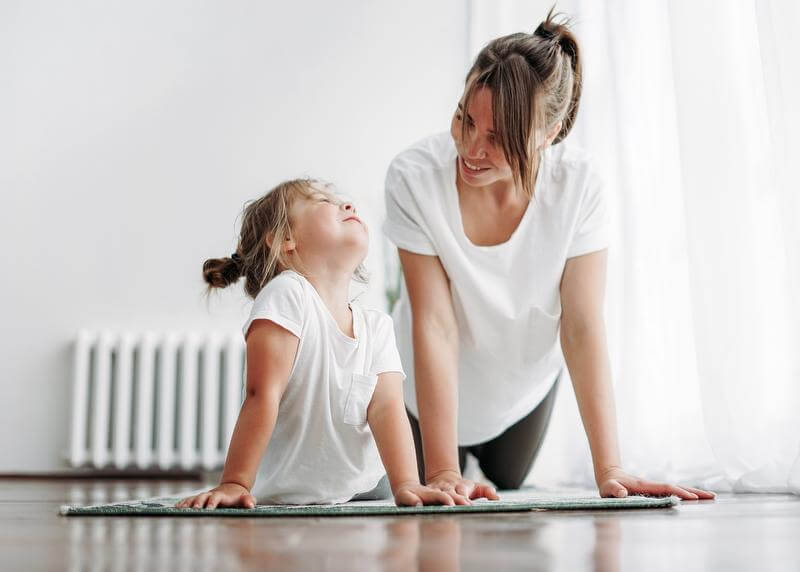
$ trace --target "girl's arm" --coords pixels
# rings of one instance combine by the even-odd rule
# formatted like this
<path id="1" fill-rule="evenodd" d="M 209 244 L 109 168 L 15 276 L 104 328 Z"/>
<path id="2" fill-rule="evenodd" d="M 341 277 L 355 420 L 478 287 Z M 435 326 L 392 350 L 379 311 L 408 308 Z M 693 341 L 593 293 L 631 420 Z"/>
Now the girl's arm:
<path id="1" fill-rule="evenodd" d="M 606 339 L 603 309 L 606 276 L 607 250 L 567 259 L 561 283 L 561 344 L 592 455 L 596 482 L 601 496 L 623 496 L 639 493 L 659 495 L 673 494 L 685 499 L 713 498 L 713 493 L 687 487 L 683 488 L 671 485 L 646 481 L 627 474 L 621 469 L 613 391 Z"/>
<path id="2" fill-rule="evenodd" d="M 469 504 L 469 498 L 498 498 L 493 489 L 462 478 L 458 458 L 457 426 L 458 382 L 458 330 L 452 304 L 448 277 L 438 257 L 416 254 L 398 249 L 411 305 L 416 389 L 420 429 L 422 438 L 425 464 L 426 483 L 450 494 L 458 504 Z"/>
<path id="3" fill-rule="evenodd" d="M 250 493 L 260 461 L 268 443 L 275 425 L 280 401 L 287 384 L 299 343 L 299 339 L 282 327 L 268 320 L 254 320 L 247 335 L 247 370 L 246 395 L 231 440 L 220 485 L 208 492 L 182 500 L 177 507 L 212 508 L 219 506 L 244 506 L 251 509 L 255 506 L 255 500 Z"/>
<path id="4" fill-rule="evenodd" d="M 367 418 L 379 451 L 397 505 L 417 506 L 424 504 L 439 504 L 454 505 L 454 500 L 447 493 L 421 485 L 419 481 L 412 434 L 404 406 L 402 390 L 403 376 L 396 372 L 387 372 L 380 375 L 367 411 Z"/>

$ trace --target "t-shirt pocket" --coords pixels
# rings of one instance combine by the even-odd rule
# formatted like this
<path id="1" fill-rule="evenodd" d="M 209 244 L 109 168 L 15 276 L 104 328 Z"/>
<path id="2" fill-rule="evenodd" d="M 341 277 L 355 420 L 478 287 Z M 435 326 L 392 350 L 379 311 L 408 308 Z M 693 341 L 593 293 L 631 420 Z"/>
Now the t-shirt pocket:
<path id="1" fill-rule="evenodd" d="M 367 421 L 367 410 L 378 379 L 378 375 L 365 375 L 353 373 L 351 379 L 349 388 L 345 404 L 343 421 L 347 424 L 357 426 L 364 425 Z"/>

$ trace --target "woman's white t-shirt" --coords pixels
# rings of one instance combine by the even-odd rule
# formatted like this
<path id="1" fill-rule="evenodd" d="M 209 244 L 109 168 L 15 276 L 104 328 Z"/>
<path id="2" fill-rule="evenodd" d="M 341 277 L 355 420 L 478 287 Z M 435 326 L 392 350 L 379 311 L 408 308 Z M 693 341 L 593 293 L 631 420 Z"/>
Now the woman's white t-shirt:
<path id="1" fill-rule="evenodd" d="M 426 138 L 398 155 L 389 166 L 385 184 L 387 217 L 383 229 L 387 237 L 401 250 L 438 257 L 449 278 L 453 308 L 459 331 L 458 438 L 460 445 L 474 445 L 494 438 L 534 409 L 548 392 L 564 365 L 558 335 L 561 311 L 559 287 L 566 259 L 606 248 L 608 243 L 605 207 L 600 179 L 584 152 L 561 143 L 545 149 L 535 184 L 535 195 L 509 241 L 493 246 L 476 246 L 464 233 L 456 184 L 457 153 L 449 132 Z M 404 388 L 407 408 L 418 417 L 414 376 L 411 309 L 404 282 L 393 315 L 398 346 L 409 379 Z"/>
<path id="2" fill-rule="evenodd" d="M 260 502 L 287 504 L 339 503 L 373 489 L 385 473 L 367 419 L 367 410 L 380 373 L 403 372 L 395 341 L 392 319 L 385 313 L 351 304 L 355 339 L 343 333 L 313 285 L 300 274 L 287 270 L 269 281 L 256 297 L 250 315 L 243 328 L 246 337 L 253 320 L 264 319 L 274 322 L 300 339 L 288 382 L 280 403 L 275 427 L 260 466 L 252 492 Z"/>

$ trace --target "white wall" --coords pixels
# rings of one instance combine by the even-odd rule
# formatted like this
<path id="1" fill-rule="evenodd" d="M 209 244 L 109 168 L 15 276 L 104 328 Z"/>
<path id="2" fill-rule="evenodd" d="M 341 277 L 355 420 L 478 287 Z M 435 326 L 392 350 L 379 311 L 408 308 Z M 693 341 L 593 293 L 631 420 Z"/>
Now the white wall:
<path id="1" fill-rule="evenodd" d="M 78 328 L 238 329 L 248 309 L 247 299 L 235 288 L 205 302 L 200 271 L 204 258 L 229 254 L 235 243 L 235 218 L 244 203 L 281 180 L 307 173 L 333 181 L 354 195 L 371 227 L 372 247 L 368 262 L 376 277 L 365 301 L 375 305 L 383 304 L 379 227 L 383 212 L 382 180 L 390 158 L 418 138 L 447 128 L 467 67 L 467 4 L 459 1 L 237 2 L 84 2 L 5 1 L 0 7 L 0 181 L 3 203 L 0 216 L 2 328 L 0 332 L 0 473 L 63 471 L 68 436 L 71 342 Z"/>

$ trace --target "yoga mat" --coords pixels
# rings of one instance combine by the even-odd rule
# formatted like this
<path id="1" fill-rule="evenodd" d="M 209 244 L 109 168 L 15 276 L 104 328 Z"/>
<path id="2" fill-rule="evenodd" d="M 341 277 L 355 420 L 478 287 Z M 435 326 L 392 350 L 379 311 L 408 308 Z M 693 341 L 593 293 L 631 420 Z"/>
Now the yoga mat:
<path id="1" fill-rule="evenodd" d="M 500 501 L 477 500 L 471 505 L 450 506 L 434 505 L 415 507 L 398 507 L 390 500 L 349 502 L 335 505 L 257 505 L 254 509 L 233 508 L 199 509 L 189 508 L 179 509 L 174 506 L 180 499 L 208 490 L 202 489 L 168 496 L 87 506 L 64 505 L 60 509 L 60 514 L 68 516 L 92 516 L 151 515 L 196 517 L 201 516 L 256 517 L 311 516 L 315 517 L 424 514 L 453 514 L 476 513 L 517 512 L 544 510 L 608 510 L 652 508 L 668 508 L 677 505 L 680 500 L 676 497 L 657 497 L 631 496 L 624 498 L 605 498 L 573 495 L 539 494 L 529 489 L 499 492 Z"/>

